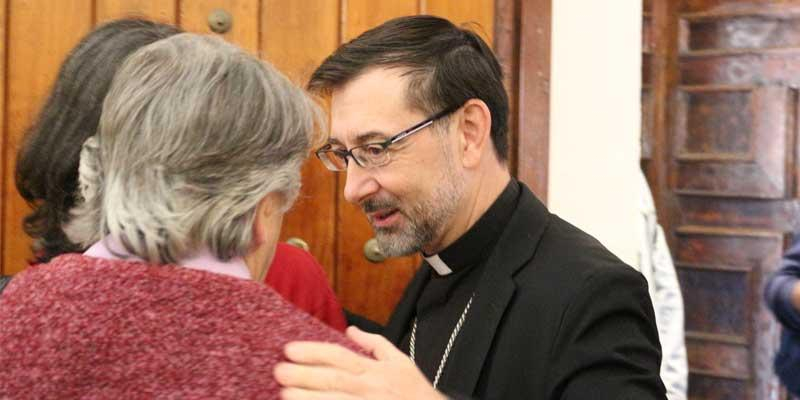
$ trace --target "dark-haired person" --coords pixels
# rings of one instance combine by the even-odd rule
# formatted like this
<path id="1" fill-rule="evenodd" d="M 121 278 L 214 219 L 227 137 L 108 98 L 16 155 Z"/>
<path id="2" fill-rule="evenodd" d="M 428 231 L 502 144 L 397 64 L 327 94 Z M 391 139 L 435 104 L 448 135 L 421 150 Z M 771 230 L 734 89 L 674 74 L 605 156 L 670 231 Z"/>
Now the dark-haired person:
<path id="1" fill-rule="evenodd" d="M 34 241 L 35 263 L 44 263 L 56 256 L 86 250 L 67 239 L 62 226 L 70 220 L 69 210 L 76 204 L 78 161 L 82 143 L 96 132 L 104 99 L 115 73 L 126 57 L 141 47 L 182 32 L 177 28 L 170 25 L 138 19 L 121 19 L 104 24 L 84 37 L 68 56 L 62 65 L 49 98 L 25 136 L 16 162 L 16 187 L 23 197 L 34 209 L 24 220 L 24 230 Z M 336 329 L 344 330 L 346 323 L 341 308 L 319 264 L 309 253 L 284 243 L 279 243 L 266 282 L 294 304 Z"/>
<path id="2" fill-rule="evenodd" d="M 327 144 L 316 153 L 329 169 L 346 174 L 345 198 L 363 208 L 386 255 L 396 256 L 421 252 L 426 261 L 408 286 L 383 333 L 385 338 L 349 328 L 348 333 L 376 358 L 362 357 L 337 346 L 318 343 L 292 343 L 285 348 L 289 362 L 274 369 L 285 399 L 324 398 L 421 398 L 461 397 L 554 400 L 617 399 L 665 399 L 665 389 L 659 377 L 661 355 L 653 309 L 645 279 L 603 247 L 597 240 L 552 214 L 524 184 L 510 176 L 508 164 L 508 100 L 503 87 L 500 65 L 486 43 L 478 35 L 434 16 L 413 16 L 390 20 L 340 47 L 312 74 L 309 89 L 331 98 L 331 133 Z"/>

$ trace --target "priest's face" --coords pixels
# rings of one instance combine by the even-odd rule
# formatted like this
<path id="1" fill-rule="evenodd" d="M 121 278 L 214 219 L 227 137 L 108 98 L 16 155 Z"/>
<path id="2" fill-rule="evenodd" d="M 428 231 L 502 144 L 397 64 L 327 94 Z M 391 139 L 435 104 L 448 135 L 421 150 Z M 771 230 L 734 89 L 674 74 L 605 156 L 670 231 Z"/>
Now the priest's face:
<path id="1" fill-rule="evenodd" d="M 385 148 L 388 163 L 380 165 L 361 166 L 350 158 L 347 167 L 344 195 L 346 199 L 362 208 L 371 224 L 383 253 L 390 257 L 410 254 L 421 250 L 430 253 L 437 245 L 457 211 L 465 190 L 463 174 L 458 159 L 458 143 L 451 131 L 453 125 L 447 118 Z M 378 68 L 368 70 L 341 88 L 333 91 L 331 101 L 331 136 L 328 143 L 335 149 L 349 149 L 367 144 L 381 143 L 431 116 L 409 107 L 405 97 L 407 78 L 402 75 L 403 70 Z"/>

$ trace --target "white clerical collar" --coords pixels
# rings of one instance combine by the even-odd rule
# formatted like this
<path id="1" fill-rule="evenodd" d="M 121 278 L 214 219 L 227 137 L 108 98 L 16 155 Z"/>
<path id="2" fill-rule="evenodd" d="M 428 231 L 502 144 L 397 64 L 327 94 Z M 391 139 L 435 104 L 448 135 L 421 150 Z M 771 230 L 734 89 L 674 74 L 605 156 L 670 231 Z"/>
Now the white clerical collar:
<path id="1" fill-rule="evenodd" d="M 449 275 L 453 272 L 451 268 L 437 255 L 433 255 L 428 257 L 424 257 L 430 266 L 431 265 L 438 275 L 443 276 Z"/>

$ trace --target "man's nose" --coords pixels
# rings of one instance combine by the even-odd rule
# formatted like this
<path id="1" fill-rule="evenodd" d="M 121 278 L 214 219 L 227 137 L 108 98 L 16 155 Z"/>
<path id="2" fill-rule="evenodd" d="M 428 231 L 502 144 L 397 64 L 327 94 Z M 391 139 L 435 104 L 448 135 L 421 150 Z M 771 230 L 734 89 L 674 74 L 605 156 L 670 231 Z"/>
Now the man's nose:
<path id="1" fill-rule="evenodd" d="M 360 166 L 355 162 L 351 160 L 348 164 L 346 172 L 346 181 L 344 191 L 344 196 L 347 201 L 357 205 L 363 200 L 371 196 L 379 190 L 379 184 L 368 170 Z"/>

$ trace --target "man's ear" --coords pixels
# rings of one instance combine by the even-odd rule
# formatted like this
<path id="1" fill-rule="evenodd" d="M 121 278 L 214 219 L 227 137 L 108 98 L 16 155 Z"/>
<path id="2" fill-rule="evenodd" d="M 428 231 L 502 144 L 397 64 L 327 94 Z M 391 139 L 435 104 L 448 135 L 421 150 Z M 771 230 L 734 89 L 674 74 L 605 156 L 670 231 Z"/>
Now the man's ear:
<path id="1" fill-rule="evenodd" d="M 482 100 L 476 99 L 470 99 L 462 106 L 461 117 L 459 121 L 459 133 L 461 158 L 463 166 L 468 169 L 474 168 L 478 166 L 485 155 L 488 146 L 492 146 L 491 137 L 491 114 L 489 108 Z"/>

